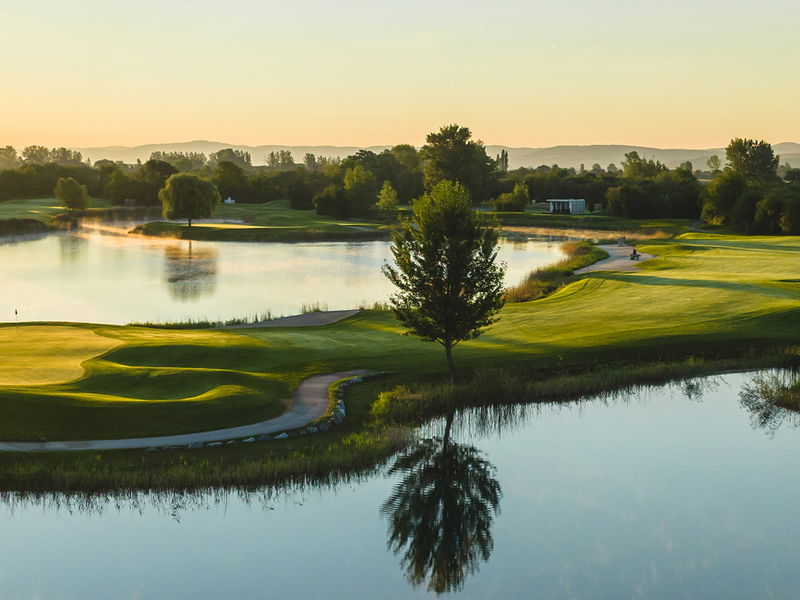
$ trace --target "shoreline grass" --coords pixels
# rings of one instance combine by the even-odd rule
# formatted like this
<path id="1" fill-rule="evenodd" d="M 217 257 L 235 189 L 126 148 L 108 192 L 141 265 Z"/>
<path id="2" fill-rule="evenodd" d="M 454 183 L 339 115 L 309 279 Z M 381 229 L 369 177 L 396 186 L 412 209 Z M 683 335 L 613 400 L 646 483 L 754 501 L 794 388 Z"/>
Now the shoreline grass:
<path id="1" fill-rule="evenodd" d="M 365 230 L 343 227 L 329 229 L 312 227 L 300 227 L 260 228 L 227 226 L 216 228 L 212 225 L 200 227 L 159 221 L 137 226 L 130 233 L 137 235 L 171 238 L 196 241 L 272 242 L 279 243 L 307 242 L 356 241 L 371 241 L 389 239 L 389 229 L 373 229 Z"/>
<path id="2" fill-rule="evenodd" d="M 541 267 L 532 271 L 518 284 L 506 289 L 505 296 L 506 302 L 514 303 L 535 300 L 551 294 L 574 280 L 574 272 L 609 257 L 608 253 L 587 241 L 570 241 L 561 243 L 560 248 L 566 257 L 555 264 Z"/>

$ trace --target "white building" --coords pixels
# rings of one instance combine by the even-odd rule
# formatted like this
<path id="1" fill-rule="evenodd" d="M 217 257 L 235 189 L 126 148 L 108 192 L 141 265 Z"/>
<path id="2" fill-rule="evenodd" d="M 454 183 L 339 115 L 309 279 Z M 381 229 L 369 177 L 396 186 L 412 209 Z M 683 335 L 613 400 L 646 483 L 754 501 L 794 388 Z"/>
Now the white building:
<path id="1" fill-rule="evenodd" d="M 549 199 L 545 201 L 549 204 L 549 212 L 555 214 L 584 214 L 586 209 L 585 204 L 585 199 Z"/>

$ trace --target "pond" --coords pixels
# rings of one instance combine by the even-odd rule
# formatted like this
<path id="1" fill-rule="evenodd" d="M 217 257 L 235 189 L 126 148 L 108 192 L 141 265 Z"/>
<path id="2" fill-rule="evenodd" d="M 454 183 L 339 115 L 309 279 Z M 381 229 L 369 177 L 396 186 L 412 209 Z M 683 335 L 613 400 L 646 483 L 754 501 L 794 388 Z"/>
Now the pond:
<path id="1" fill-rule="evenodd" d="M 290 492 L 223 492 L 162 498 L 144 493 L 136 499 L 97 499 L 93 502 L 54 497 L 24 500 L 7 493 L 0 505 L 0 584 L 3 598 L 130 599 L 263 598 L 388 599 L 433 596 L 438 589 L 459 598 L 743 598 L 796 598 L 799 583 L 800 523 L 791 518 L 800 504 L 800 432 L 792 415 L 780 415 L 747 392 L 754 374 L 733 374 L 644 389 L 568 405 L 534 407 L 457 419 L 447 440 L 442 439 L 442 422 L 420 433 L 420 442 L 376 472 L 332 487 L 308 487 Z"/>
<path id="2" fill-rule="evenodd" d="M 386 300 L 393 289 L 379 269 L 391 256 L 388 241 L 349 243 L 272 243 L 194 242 L 125 235 L 111 227 L 54 234 L 0 244 L 1 286 L 0 321 L 14 321 L 16 310 L 19 321 L 70 321 L 123 324 L 133 322 L 154 322 L 207 319 L 216 321 L 271 313 L 272 317 L 299 313 L 304 305 L 319 305 L 330 310 L 349 309 Z M 558 242 L 536 241 L 503 241 L 498 255 L 508 266 L 507 281 L 513 285 L 531 270 L 562 258 Z"/>

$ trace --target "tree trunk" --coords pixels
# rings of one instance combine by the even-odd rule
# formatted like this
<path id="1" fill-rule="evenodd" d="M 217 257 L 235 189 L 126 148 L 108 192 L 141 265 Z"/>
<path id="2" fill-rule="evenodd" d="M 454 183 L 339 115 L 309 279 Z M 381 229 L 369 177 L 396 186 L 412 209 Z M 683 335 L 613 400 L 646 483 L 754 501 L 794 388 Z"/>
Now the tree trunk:
<path id="1" fill-rule="evenodd" d="M 450 438 L 451 428 L 453 423 L 455 411 L 451 411 L 448 415 L 446 419 L 446 423 L 443 438 L 443 452 L 446 452 L 448 448 Z"/>
<path id="2" fill-rule="evenodd" d="M 444 346 L 446 354 L 447 363 L 451 377 L 451 379 L 454 378 L 455 372 L 455 367 L 452 356 L 452 346 L 446 343 Z"/>
<path id="3" fill-rule="evenodd" d="M 191 227 L 191 221 L 192 221 L 190 217 L 188 220 L 188 227 Z"/>

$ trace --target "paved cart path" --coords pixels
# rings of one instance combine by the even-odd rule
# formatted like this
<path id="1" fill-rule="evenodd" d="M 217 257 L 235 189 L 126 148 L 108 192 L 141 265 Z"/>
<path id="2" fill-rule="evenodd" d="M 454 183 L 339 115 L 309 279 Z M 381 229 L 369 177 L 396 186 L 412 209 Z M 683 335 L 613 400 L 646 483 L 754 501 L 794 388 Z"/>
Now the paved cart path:
<path id="1" fill-rule="evenodd" d="M 169 446 L 187 446 L 195 442 L 203 443 L 228 440 L 281 432 L 302 427 L 325 413 L 329 405 L 328 389 L 331 384 L 345 377 L 366 375 L 371 372 L 364 370 L 353 370 L 334 373 L 315 375 L 301 382 L 296 391 L 293 405 L 283 414 L 275 418 L 248 425 L 209 431 L 185 434 L 142 438 L 131 438 L 107 440 L 27 442 L 0 442 L 0 451 L 18 451 L 22 452 L 45 451 L 100 450 L 134 449 Z"/>
<path id="2" fill-rule="evenodd" d="M 601 245 L 597 247 L 604 249 L 609 255 L 609 258 L 597 262 L 587 267 L 575 271 L 576 274 L 583 274 L 598 271 L 619 271 L 632 272 L 638 270 L 637 266 L 643 261 L 654 258 L 656 255 L 641 253 L 638 261 L 634 261 L 629 258 L 634 246 L 619 246 L 615 244 L 613 245 Z"/>

